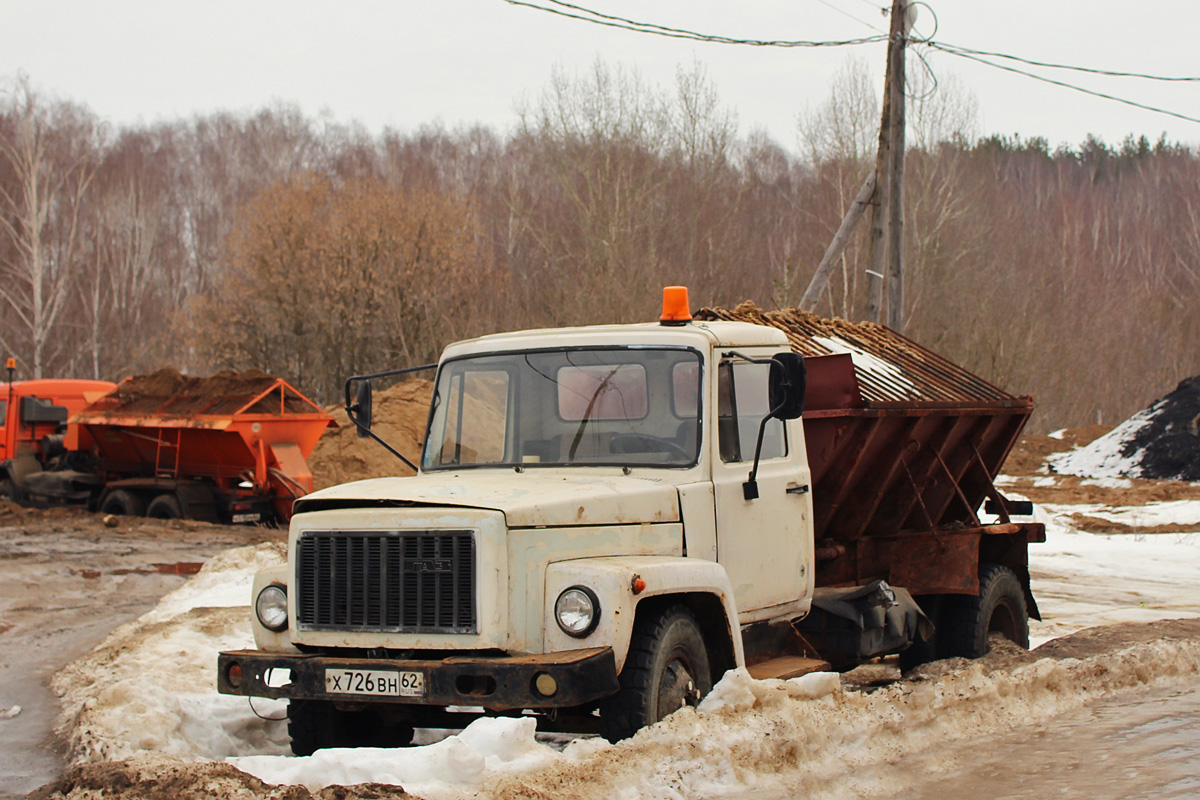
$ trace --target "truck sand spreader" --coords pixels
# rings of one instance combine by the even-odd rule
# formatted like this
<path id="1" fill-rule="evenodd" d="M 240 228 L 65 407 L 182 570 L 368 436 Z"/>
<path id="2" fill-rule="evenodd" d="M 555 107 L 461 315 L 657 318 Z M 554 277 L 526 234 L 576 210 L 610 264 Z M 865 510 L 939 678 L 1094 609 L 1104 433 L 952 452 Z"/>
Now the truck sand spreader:
<path id="1" fill-rule="evenodd" d="M 686 297 L 668 290 L 660 323 L 526 331 L 484 337 L 447 346 L 438 366 L 428 430 L 416 477 L 364 480 L 315 492 L 296 502 L 286 565 L 259 574 L 254 589 L 256 650 L 221 653 L 217 678 L 223 693 L 288 698 L 293 751 L 301 754 L 332 746 L 406 744 L 415 727 L 462 727 L 476 714 L 536 713 L 547 729 L 601 732 L 613 741 L 700 699 L 726 670 L 744 665 L 756 677 L 786 677 L 899 652 L 908 665 L 943 655 L 981 656 L 994 632 L 1027 645 L 1029 614 L 1037 614 L 1029 588 L 1027 545 L 1045 538 L 1041 524 L 1013 521 L 1015 509 L 993 489 L 993 479 L 1033 408 L 1030 399 L 1010 395 L 887 329 L 824 320 L 794 311 L 764 313 L 751 306 L 689 314 Z M 370 387 L 353 403 L 346 399 L 352 419 L 369 428 Z M 987 499 L 995 505 L 995 521 L 980 519 Z"/>

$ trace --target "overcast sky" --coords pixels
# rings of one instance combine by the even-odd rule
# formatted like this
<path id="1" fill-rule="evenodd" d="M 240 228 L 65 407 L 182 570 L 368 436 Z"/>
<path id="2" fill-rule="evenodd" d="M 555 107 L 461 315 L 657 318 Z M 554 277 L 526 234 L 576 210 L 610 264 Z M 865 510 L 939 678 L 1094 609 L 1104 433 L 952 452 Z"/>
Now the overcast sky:
<path id="1" fill-rule="evenodd" d="M 885 45 L 806 49 L 779 49 L 687 42 L 605 28 L 490 0 L 0 0 L 0 79 L 23 73 L 44 93 L 83 103 L 111 124 L 149 123 L 218 110 L 250 111 L 275 102 L 297 103 L 307 114 L 329 113 L 337 122 L 359 121 L 374 133 L 388 126 L 406 132 L 437 121 L 450 128 L 479 122 L 505 132 L 515 124 L 517 102 L 536 99 L 557 64 L 569 72 L 587 69 L 597 59 L 636 68 L 647 82 L 670 88 L 678 65 L 702 64 L 726 106 L 736 111 L 742 134 L 760 128 L 788 149 L 797 149 L 796 116 L 828 97 L 830 77 L 852 56 L 863 58 L 882 79 Z M 1200 1 L 1194 0 L 1014 0 L 984 3 L 977 0 L 931 0 L 920 8 L 915 34 L 930 36 L 936 12 L 938 41 L 1058 63 L 1176 76 L 1199 76 Z M 1053 144 L 1078 144 L 1090 132 L 1115 145 L 1130 133 L 1200 144 L 1200 125 L 1054 87 L 934 51 L 927 61 L 940 80 L 952 75 L 978 102 L 980 132 L 1044 136 Z M 879 0 L 575 0 L 580 5 L 649 22 L 740 38 L 838 41 L 887 31 Z M 1165 83 L 1038 70 L 1054 78 L 1200 118 L 1200 83 Z"/>

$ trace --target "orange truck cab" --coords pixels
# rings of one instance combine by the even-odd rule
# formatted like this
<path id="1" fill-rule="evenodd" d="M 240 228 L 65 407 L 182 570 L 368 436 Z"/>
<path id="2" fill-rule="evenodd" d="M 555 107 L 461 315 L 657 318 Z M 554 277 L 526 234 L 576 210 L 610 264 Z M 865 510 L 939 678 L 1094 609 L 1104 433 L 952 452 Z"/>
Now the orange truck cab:
<path id="1" fill-rule="evenodd" d="M 85 463 L 74 463 L 92 458 L 93 444 L 87 431 L 67 422 L 71 416 L 113 390 L 116 385 L 108 381 L 66 379 L 45 379 L 0 383 L 0 500 L 30 501 L 36 504 L 86 501 L 100 480 Z"/>

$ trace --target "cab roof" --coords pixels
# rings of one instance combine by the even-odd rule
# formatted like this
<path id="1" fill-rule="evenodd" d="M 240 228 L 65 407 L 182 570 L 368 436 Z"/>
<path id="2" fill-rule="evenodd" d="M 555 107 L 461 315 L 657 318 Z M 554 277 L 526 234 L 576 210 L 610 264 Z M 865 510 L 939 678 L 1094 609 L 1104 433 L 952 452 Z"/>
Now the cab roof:
<path id="1" fill-rule="evenodd" d="M 748 347 L 769 346 L 787 348 L 788 337 L 779 329 L 751 323 L 724 321 L 693 321 L 678 325 L 665 325 L 658 323 L 643 323 L 535 329 L 494 334 L 450 344 L 443 353 L 444 358 L 508 351 L 563 347 L 628 346 L 680 346 L 701 349 L 712 347 Z"/>

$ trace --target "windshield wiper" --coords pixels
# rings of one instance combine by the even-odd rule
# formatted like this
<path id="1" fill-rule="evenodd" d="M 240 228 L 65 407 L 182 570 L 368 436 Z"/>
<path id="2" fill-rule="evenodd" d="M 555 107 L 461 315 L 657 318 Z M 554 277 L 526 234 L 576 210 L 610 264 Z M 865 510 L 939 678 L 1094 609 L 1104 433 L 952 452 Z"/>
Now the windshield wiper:
<path id="1" fill-rule="evenodd" d="M 623 365 L 618 364 L 603 378 L 590 399 L 568 452 L 568 461 L 573 461 L 585 428 L 589 421 L 598 399 L 608 386 L 616 373 L 620 370 Z"/>

